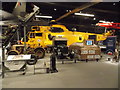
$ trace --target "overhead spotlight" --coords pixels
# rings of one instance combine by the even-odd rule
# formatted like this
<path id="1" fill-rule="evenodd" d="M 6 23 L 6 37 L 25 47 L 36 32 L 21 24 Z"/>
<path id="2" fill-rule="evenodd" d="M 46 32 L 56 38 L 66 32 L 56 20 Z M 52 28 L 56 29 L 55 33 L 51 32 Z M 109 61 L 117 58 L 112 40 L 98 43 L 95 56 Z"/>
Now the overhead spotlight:
<path id="1" fill-rule="evenodd" d="M 99 20 L 99 22 L 104 23 L 115 23 L 113 22 L 101 20 Z"/>
<path id="2" fill-rule="evenodd" d="M 55 11 L 58 9 L 54 8 Z"/>
<path id="3" fill-rule="evenodd" d="M 116 3 L 113 3 L 113 5 L 116 5 Z"/>
<path id="4" fill-rule="evenodd" d="M 94 17 L 94 15 L 92 14 L 80 13 L 75 13 L 73 14 L 78 15 L 85 16 Z"/>
<path id="5" fill-rule="evenodd" d="M 99 22 L 104 23 L 107 21 L 101 20 L 99 20 Z"/>
<path id="6" fill-rule="evenodd" d="M 36 18 L 52 18 L 52 16 L 45 16 L 35 15 Z"/>
<path id="7" fill-rule="evenodd" d="M 96 18 L 93 18 L 93 20 L 96 20 Z"/>
<path id="8" fill-rule="evenodd" d="M 67 13 L 69 10 L 66 10 Z"/>
<path id="9" fill-rule="evenodd" d="M 104 23 L 111 23 L 109 21 L 101 20 L 99 20 L 99 22 Z"/>

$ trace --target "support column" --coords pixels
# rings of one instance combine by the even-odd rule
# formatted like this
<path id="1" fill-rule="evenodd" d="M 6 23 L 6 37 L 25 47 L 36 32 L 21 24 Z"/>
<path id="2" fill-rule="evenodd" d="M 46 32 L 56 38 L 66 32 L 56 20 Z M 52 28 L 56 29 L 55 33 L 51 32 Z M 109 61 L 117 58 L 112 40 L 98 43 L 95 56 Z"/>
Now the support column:
<path id="1" fill-rule="evenodd" d="M 5 68 L 4 64 L 5 58 L 5 49 L 3 45 L 2 47 L 2 78 L 4 78 Z"/>
<path id="2" fill-rule="evenodd" d="M 26 25 L 24 25 L 24 54 L 28 53 L 26 51 L 27 48 L 26 47 Z"/>
<path id="3" fill-rule="evenodd" d="M 19 33 L 19 29 L 17 29 L 17 38 L 18 44 L 20 44 L 19 39 L 20 41 Z"/>

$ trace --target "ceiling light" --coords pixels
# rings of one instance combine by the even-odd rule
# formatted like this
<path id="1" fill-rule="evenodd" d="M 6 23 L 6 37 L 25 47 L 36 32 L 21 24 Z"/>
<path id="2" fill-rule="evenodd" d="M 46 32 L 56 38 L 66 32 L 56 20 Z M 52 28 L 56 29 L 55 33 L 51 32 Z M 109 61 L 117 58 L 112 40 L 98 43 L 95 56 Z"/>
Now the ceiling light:
<path id="1" fill-rule="evenodd" d="M 104 23 L 107 21 L 101 20 L 98 21 Z"/>
<path id="2" fill-rule="evenodd" d="M 113 3 L 113 5 L 116 5 L 116 3 Z"/>
<path id="3" fill-rule="evenodd" d="M 69 10 L 66 10 L 67 13 Z"/>
<path id="4" fill-rule="evenodd" d="M 93 18 L 93 20 L 96 20 L 96 18 Z"/>
<path id="5" fill-rule="evenodd" d="M 55 11 L 58 9 L 54 8 Z"/>
<path id="6" fill-rule="evenodd" d="M 52 18 L 52 16 L 45 16 L 35 15 L 36 18 Z"/>
<path id="7" fill-rule="evenodd" d="M 101 20 L 99 20 L 99 22 L 104 23 L 112 23 L 112 22 Z"/>
<path id="8" fill-rule="evenodd" d="M 89 14 L 81 13 L 75 13 L 75 15 L 79 15 L 84 16 L 94 17 L 94 15 L 93 14 Z"/>

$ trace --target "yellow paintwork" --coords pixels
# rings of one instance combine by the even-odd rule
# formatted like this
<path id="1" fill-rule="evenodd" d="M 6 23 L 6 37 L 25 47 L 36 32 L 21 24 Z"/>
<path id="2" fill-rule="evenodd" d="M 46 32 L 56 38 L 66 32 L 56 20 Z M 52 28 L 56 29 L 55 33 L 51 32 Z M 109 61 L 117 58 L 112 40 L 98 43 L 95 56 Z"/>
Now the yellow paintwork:
<path id="1" fill-rule="evenodd" d="M 54 25 L 50 26 L 34 26 L 30 29 L 34 30 L 33 32 L 29 32 L 28 35 L 28 40 L 29 38 L 28 42 L 25 43 L 31 47 L 31 48 L 35 48 L 40 47 L 45 48 L 49 45 L 52 45 L 52 40 L 49 40 L 48 35 L 51 34 L 53 36 L 60 37 L 64 37 L 68 39 L 67 46 L 68 46 L 76 42 L 83 42 L 83 41 L 88 39 L 89 35 L 95 35 L 97 36 L 97 40 L 95 41 L 101 41 L 105 40 L 107 36 L 111 35 L 111 33 L 109 32 L 102 34 L 87 33 L 81 32 L 74 32 L 70 31 L 63 25 Z M 63 29 L 64 31 L 65 32 L 60 32 L 54 33 L 49 31 L 51 27 L 58 27 Z M 36 34 L 34 38 L 32 38 L 30 37 L 31 33 L 42 33 L 42 36 L 36 36 Z M 37 29 L 34 28 L 37 27 Z M 24 44 L 24 42 L 21 43 Z M 82 39 L 79 39 L 80 38 Z"/>

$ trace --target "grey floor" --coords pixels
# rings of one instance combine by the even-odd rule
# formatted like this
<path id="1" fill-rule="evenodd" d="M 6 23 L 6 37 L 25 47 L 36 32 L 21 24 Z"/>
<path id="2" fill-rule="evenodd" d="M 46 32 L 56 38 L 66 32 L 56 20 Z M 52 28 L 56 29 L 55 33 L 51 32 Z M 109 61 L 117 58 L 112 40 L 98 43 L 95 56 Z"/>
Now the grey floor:
<path id="1" fill-rule="evenodd" d="M 28 69 L 26 75 L 21 75 L 21 72 L 6 73 L 4 79 L 2 79 L 2 87 L 5 88 L 117 88 L 118 86 L 118 63 L 109 61 L 107 61 L 107 57 L 109 56 L 103 55 L 103 58 L 98 62 L 94 61 L 90 61 L 87 63 L 84 61 L 77 61 L 77 63 L 75 63 L 72 61 L 65 61 L 65 64 L 61 64 L 61 63 L 59 60 L 57 63 L 57 68 L 59 72 L 57 73 L 51 73 L 47 74 L 46 75 L 45 70 L 36 70 L 36 74 L 34 76 L 33 67 L 34 66 L 28 66 Z M 49 55 L 47 55 L 45 59 L 39 60 L 39 61 L 36 66 L 38 67 L 42 65 L 43 61 L 45 60 L 49 61 Z"/>

